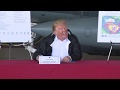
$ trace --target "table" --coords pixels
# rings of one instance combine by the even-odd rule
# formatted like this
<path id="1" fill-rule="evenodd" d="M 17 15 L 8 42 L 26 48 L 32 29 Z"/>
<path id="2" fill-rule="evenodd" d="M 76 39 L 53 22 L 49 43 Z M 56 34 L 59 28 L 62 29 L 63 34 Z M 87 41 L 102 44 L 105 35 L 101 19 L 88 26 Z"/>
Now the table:
<path id="1" fill-rule="evenodd" d="M 38 64 L 38 62 L 33 60 L 0 60 L 0 79 L 120 79 L 120 61 L 118 60 L 110 60 L 108 61 L 104 60 L 83 60 L 75 62 L 70 63 L 52 64 Z"/>

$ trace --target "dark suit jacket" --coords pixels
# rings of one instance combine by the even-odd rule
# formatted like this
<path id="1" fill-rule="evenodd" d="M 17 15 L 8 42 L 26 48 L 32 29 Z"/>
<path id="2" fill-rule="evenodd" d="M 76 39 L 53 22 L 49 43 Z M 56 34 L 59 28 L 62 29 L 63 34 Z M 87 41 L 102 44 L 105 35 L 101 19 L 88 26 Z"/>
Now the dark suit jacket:
<path id="1" fill-rule="evenodd" d="M 47 56 L 51 56 L 52 51 L 52 47 L 50 45 L 53 43 L 55 36 L 54 34 L 51 34 L 47 36 L 48 37 L 43 38 L 40 44 L 37 49 L 37 50 L 33 55 L 33 59 L 36 60 L 36 57 L 39 55 Z M 82 53 L 80 44 L 77 38 L 74 34 L 70 33 L 69 35 L 68 33 L 68 39 L 72 42 L 69 44 L 69 48 L 68 52 L 72 59 L 72 61 L 74 61 L 81 60 L 82 56 Z"/>

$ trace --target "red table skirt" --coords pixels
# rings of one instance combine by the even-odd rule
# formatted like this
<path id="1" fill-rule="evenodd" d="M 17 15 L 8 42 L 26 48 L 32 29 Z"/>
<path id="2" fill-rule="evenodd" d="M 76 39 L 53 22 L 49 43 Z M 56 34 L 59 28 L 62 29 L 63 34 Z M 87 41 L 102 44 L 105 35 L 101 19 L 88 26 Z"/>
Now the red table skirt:
<path id="1" fill-rule="evenodd" d="M 109 61 L 103 60 L 83 60 L 75 62 L 70 63 L 54 64 L 38 64 L 38 62 L 33 60 L 0 60 L 0 79 L 120 79 L 120 61 L 118 60 L 113 60 Z"/>

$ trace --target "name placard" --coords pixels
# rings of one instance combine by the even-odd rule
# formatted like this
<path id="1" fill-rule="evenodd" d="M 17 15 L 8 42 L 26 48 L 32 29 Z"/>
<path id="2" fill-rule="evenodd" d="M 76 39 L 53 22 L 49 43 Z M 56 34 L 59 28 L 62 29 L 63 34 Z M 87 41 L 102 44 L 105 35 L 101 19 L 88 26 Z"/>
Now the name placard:
<path id="1" fill-rule="evenodd" d="M 60 64 L 60 57 L 50 56 L 40 56 L 39 59 L 39 64 Z"/>

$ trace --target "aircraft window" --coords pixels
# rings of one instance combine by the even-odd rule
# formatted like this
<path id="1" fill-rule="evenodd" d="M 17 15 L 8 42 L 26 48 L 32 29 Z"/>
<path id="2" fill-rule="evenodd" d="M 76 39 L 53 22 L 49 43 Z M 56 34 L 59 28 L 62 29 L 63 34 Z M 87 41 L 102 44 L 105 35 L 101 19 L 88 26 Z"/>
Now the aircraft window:
<path id="1" fill-rule="evenodd" d="M 92 32 L 91 28 L 86 28 L 84 32 L 84 33 L 86 37 L 90 37 L 92 33 Z"/>
<path id="2" fill-rule="evenodd" d="M 41 14 L 41 16 L 45 16 L 45 14 Z"/>

